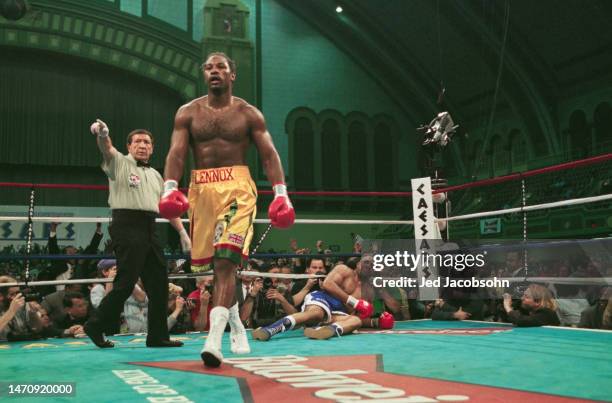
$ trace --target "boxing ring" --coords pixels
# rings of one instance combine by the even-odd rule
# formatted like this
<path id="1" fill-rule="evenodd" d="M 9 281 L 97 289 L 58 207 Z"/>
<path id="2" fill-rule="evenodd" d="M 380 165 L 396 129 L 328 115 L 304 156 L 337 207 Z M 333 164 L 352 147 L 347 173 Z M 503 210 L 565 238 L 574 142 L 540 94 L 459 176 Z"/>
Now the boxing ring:
<path id="1" fill-rule="evenodd" d="M 499 323 L 463 322 L 419 321 L 397 322 L 394 330 L 364 332 L 323 341 L 304 338 L 301 330 L 282 334 L 268 343 L 251 341 L 252 354 L 245 356 L 226 355 L 226 361 L 220 369 L 206 369 L 198 358 L 205 334 L 196 333 L 173 337 L 184 341 L 185 347 L 176 349 L 146 349 L 144 336 L 117 336 L 109 338 L 115 343 L 115 349 L 99 350 L 87 339 L 61 339 L 0 344 L 0 358 L 3 382 L 65 382 L 74 384 L 76 395 L 72 397 L 52 397 L 53 401 L 97 401 L 132 402 L 136 401 L 251 402 L 301 401 L 306 402 L 335 401 L 328 396 L 352 395 L 348 392 L 369 383 L 369 393 L 380 396 L 378 402 L 580 402 L 592 400 L 611 400 L 610 363 L 612 359 L 612 332 L 594 331 L 560 328 L 517 328 Z M 35 402 L 41 399 L 23 397 L 18 401 Z M 229 351 L 228 339 L 224 338 L 223 351 Z M 252 368 L 238 368 L 246 362 L 252 364 Z"/>
<path id="2" fill-rule="evenodd" d="M 612 401 L 612 332 L 558 327 L 519 328 L 503 323 L 468 321 L 435 321 L 425 320 L 397 321 L 392 330 L 363 329 L 353 334 L 323 341 L 304 338 L 303 329 L 281 334 L 269 342 L 253 341 L 249 334 L 252 354 L 239 356 L 230 353 L 228 337 L 223 338 L 224 363 L 221 368 L 207 369 L 198 357 L 207 334 L 196 332 L 171 336 L 185 343 L 184 347 L 172 349 L 145 348 L 145 335 L 119 335 L 108 337 L 116 344 L 114 349 L 98 349 L 86 338 L 54 339 L 17 342 L 0 342 L 0 397 L 7 397 L 9 385 L 39 383 L 66 383 L 72 385 L 74 394 L 69 396 L 46 396 L 46 401 L 205 402 L 348 401 L 363 400 L 373 402 L 529 402 Z M 593 159 L 466 184 L 435 189 L 434 193 L 468 192 L 471 188 L 493 186 L 515 180 L 519 190 L 518 205 L 487 211 L 454 215 L 448 214 L 439 220 L 447 222 L 451 228 L 461 221 L 514 214 L 522 231 L 518 238 L 528 238 L 528 214 L 555 208 L 610 203 L 612 193 L 530 204 L 526 181 L 530 178 L 612 160 L 611 154 Z M 31 189 L 29 217 L 0 216 L 0 221 L 43 222 L 65 220 L 67 217 L 36 217 L 34 213 L 34 189 L 66 186 L 0 183 L 0 187 Z M 44 285 L 94 282 L 94 280 L 32 281 L 29 277 L 28 262 L 39 259 L 100 258 L 104 256 L 28 255 L 16 258 L 26 261 L 25 276 L 16 285 Z M 403 218 L 396 220 L 335 220 L 297 219 L 296 224 L 319 225 L 370 224 L 408 226 L 414 222 Z M 411 192 L 293 192 L 301 196 L 410 197 Z M 70 222 L 107 222 L 107 217 L 69 217 Z M 91 190 L 104 190 L 104 186 L 71 186 Z M 543 281 L 527 272 L 522 280 Z M 41 401 L 35 396 L 22 396 L 20 401 Z M 283 275 L 277 277 L 303 278 L 305 275 Z M 611 278 L 601 278 L 601 282 L 611 284 Z M 277 256 L 296 257 L 292 253 Z M 3 256 L 0 260 L 17 259 Z M 266 253 L 254 257 L 267 258 Z M 255 222 L 267 224 L 267 219 Z"/>

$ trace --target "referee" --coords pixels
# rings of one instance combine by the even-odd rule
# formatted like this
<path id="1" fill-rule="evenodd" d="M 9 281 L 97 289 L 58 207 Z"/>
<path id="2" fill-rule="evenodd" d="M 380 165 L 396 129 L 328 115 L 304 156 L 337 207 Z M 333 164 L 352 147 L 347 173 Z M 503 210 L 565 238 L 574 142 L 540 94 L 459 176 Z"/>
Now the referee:
<path id="1" fill-rule="evenodd" d="M 91 125 L 91 132 L 97 136 L 97 144 L 103 156 L 102 169 L 109 178 L 109 204 L 112 211 L 112 222 L 109 228 L 115 255 L 117 259 L 117 273 L 111 290 L 102 301 L 97 311 L 92 314 L 84 329 L 89 338 L 100 348 L 109 348 L 115 345 L 102 335 L 107 326 L 118 321 L 126 300 L 130 296 L 139 277 L 142 279 L 149 300 L 148 309 L 148 332 L 146 342 L 147 347 L 181 347 L 182 342 L 169 339 L 166 314 L 168 293 L 168 282 L 166 264 L 162 249 L 155 232 L 155 219 L 158 213 L 158 203 L 163 190 L 163 181 L 161 175 L 154 169 L 149 166 L 148 162 L 153 152 L 153 136 L 148 130 L 140 129 L 132 131 L 127 138 L 128 155 L 124 155 L 113 147 L 106 124 L 99 119 Z M 190 240 L 179 218 L 170 221 L 174 228 L 179 232 L 183 249 L 190 249 Z"/>

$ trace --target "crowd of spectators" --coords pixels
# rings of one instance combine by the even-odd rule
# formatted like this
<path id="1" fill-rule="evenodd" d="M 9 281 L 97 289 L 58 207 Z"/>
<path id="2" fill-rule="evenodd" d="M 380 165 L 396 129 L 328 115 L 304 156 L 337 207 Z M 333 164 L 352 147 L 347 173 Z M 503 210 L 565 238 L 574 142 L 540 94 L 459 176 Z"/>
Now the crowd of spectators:
<path id="1" fill-rule="evenodd" d="M 555 325 L 603 329 L 612 329 L 612 288 L 599 285 L 580 285 L 547 283 L 527 284 L 516 281 L 509 288 L 451 289 L 440 289 L 440 298 L 433 300 L 420 300 L 417 288 L 372 288 L 371 295 L 363 296 L 374 304 L 375 316 L 385 311 L 390 312 L 397 321 L 428 318 L 435 320 L 479 320 L 512 323 L 517 326 Z M 240 318 L 248 329 L 264 326 L 299 310 L 307 294 L 321 289 L 323 277 L 337 264 L 342 263 L 354 269 L 361 259 L 355 257 L 344 259 L 326 257 L 330 252 L 320 240 L 313 249 L 298 246 L 297 240 L 291 240 L 289 248 L 295 255 L 322 254 L 322 257 L 299 257 L 262 260 L 251 259 L 236 280 L 236 298 L 239 304 Z M 0 340 L 18 341 L 54 337 L 84 337 L 83 324 L 113 286 L 111 281 L 97 284 L 75 284 L 27 289 L 16 287 L 0 287 Z M 505 260 L 489 264 L 477 273 L 463 273 L 480 277 L 519 278 L 528 276 L 573 278 L 592 277 L 612 277 L 612 263 L 596 257 L 568 261 L 560 259 L 530 261 L 527 270 L 520 252 L 505 252 Z M 213 275 L 172 280 L 168 285 L 169 291 L 167 324 L 171 334 L 208 330 L 214 283 Z M 39 280 L 87 278 L 112 279 L 117 274 L 115 259 L 89 260 L 68 259 L 33 268 Z M 141 284 L 137 284 L 124 306 L 123 314 L 119 322 L 107 324 L 106 334 L 147 332 L 147 296 Z M 82 250 L 69 246 L 60 250 L 57 243 L 56 225 L 52 225 L 47 248 L 48 254 L 97 254 L 103 236 L 100 226 L 96 226 L 90 244 Z M 21 269 L 13 263 L 1 262 L 0 283 L 15 283 Z M 169 265 L 169 274 L 190 273 L 189 262 L 174 259 Z M 263 273 L 320 275 L 320 277 L 301 280 L 273 277 Z M 352 252 L 361 252 L 361 243 L 357 238 Z M 105 244 L 105 254 L 112 250 Z M 367 258 L 362 258 L 361 264 L 367 263 Z"/>

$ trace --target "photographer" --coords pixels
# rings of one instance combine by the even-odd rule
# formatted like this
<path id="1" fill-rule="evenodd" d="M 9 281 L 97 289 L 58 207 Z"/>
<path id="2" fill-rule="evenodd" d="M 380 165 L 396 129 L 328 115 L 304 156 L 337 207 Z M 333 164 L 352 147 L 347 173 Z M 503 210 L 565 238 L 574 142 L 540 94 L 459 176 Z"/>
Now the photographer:
<path id="1" fill-rule="evenodd" d="M 181 295 L 183 289 L 169 282 L 168 307 L 168 311 L 167 324 L 169 332 L 175 334 L 185 333 L 188 331 L 192 331 L 193 329 L 189 312 L 193 307 L 192 302 L 186 301 Z"/>
<path id="2" fill-rule="evenodd" d="M 193 326 L 195 331 L 209 331 L 209 317 L 212 306 L 212 302 L 211 298 L 213 291 L 213 276 L 196 277 L 196 285 L 197 289 L 190 293 L 187 300 L 192 307 L 190 313 Z"/>
<path id="3" fill-rule="evenodd" d="M 301 290 L 292 296 L 294 307 L 299 307 L 303 302 L 306 295 L 311 292 L 321 290 L 322 283 L 324 279 L 322 278 L 311 278 L 305 281 L 303 280 L 298 280 L 292 288 Z M 305 271 L 305 274 L 322 275 L 327 274 L 327 270 L 323 259 L 317 258 L 313 258 L 308 261 L 308 266 Z"/>
<path id="4" fill-rule="evenodd" d="M 63 299 L 63 304 L 66 315 L 62 321 L 56 323 L 57 327 L 62 331 L 61 337 L 75 337 L 84 336 L 83 326 L 89 317 L 89 303 L 83 294 L 79 292 L 66 292 Z"/>
<path id="5" fill-rule="evenodd" d="M 31 340 L 42 338 L 43 323 L 37 310 L 40 306 L 37 302 L 29 300 L 28 296 L 21 292 L 19 287 L 4 287 L 0 289 L 0 312 L 0 340 L 5 338 L 10 341 Z M 0 283 L 10 283 L 17 282 L 14 278 L 7 276 L 0 276 Z"/>
<path id="6" fill-rule="evenodd" d="M 280 283 L 279 278 L 265 278 L 263 279 L 257 278 L 254 283 L 248 299 L 254 299 L 251 318 L 253 327 L 263 326 L 273 322 L 284 316 L 297 312 L 297 310 L 291 302 L 292 298 L 286 287 L 279 287 Z M 281 273 L 280 267 L 273 267 L 268 270 L 268 273 Z"/>

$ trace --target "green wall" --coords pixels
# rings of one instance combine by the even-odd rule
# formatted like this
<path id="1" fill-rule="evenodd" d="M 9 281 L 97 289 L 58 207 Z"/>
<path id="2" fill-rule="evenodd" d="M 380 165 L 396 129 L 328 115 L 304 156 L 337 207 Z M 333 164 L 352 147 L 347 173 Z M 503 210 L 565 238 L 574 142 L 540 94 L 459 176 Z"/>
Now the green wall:
<path id="1" fill-rule="evenodd" d="M 282 156 L 284 166 L 287 167 L 288 145 L 285 129 L 285 120 L 289 112 L 298 107 L 305 106 L 318 113 L 326 109 L 333 109 L 345 114 L 355 111 L 364 113 L 370 117 L 382 113 L 392 116 L 400 127 L 401 140 L 399 145 L 402 164 L 400 178 L 407 179 L 416 174 L 415 153 L 413 146 L 414 126 L 409 124 L 400 110 L 376 84 L 370 75 L 375 73 L 364 71 L 346 54 L 338 49 L 332 41 L 323 36 L 304 21 L 274 1 L 263 1 L 262 10 L 262 108 L 267 120 L 268 127 Z M 372 60 L 372 68 L 375 69 L 376 61 Z"/>

